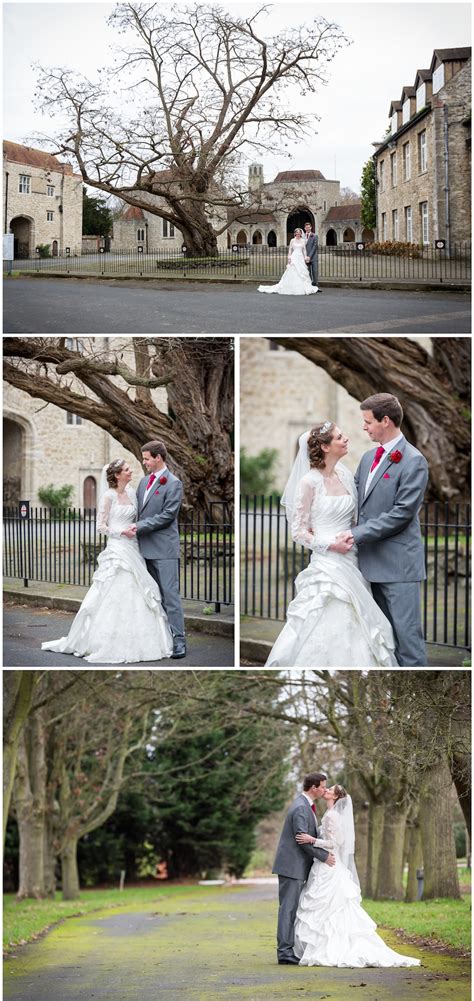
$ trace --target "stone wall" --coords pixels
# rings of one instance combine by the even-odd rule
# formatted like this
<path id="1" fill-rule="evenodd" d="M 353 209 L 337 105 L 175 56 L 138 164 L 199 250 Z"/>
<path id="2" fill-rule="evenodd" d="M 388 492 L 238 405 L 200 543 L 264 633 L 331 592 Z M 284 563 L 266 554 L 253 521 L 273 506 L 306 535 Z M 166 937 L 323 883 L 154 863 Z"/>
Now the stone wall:
<path id="1" fill-rule="evenodd" d="M 444 157 L 445 153 L 445 121 L 447 122 L 448 134 L 450 241 L 471 240 L 471 126 L 470 122 L 471 108 L 471 63 L 467 62 L 433 98 L 433 138 L 435 154 L 438 165 L 436 207 L 438 219 L 438 231 L 435 235 L 441 238 L 447 238 L 446 217 Z"/>
<path id="2" fill-rule="evenodd" d="M 53 252 L 53 242 L 57 241 L 57 252 L 63 254 L 67 245 L 73 253 L 81 254 L 82 238 L 82 178 L 77 175 L 69 174 L 4 160 L 4 194 L 8 182 L 8 193 L 6 197 L 6 233 L 10 230 L 11 223 L 17 217 L 22 216 L 29 220 L 30 225 L 23 228 L 29 244 L 29 256 L 35 256 L 35 247 L 40 244 L 48 244 Z M 26 175 L 31 178 L 30 193 L 19 192 L 19 175 Z M 48 185 L 54 187 L 54 195 L 47 195 Z M 47 212 L 53 212 L 53 219 L 48 221 Z"/>
<path id="3" fill-rule="evenodd" d="M 393 140 L 394 149 L 386 148 L 377 160 L 377 176 L 380 181 L 381 164 L 384 164 L 385 183 L 383 192 L 379 183 L 377 190 L 377 239 L 382 241 L 382 213 L 387 213 L 387 239 L 392 241 L 392 210 L 398 209 L 399 240 L 406 241 L 404 209 L 411 205 L 413 234 L 411 242 L 422 243 L 422 235 L 420 211 L 420 202 L 428 202 L 428 221 L 430 242 L 435 239 L 434 230 L 435 222 L 433 217 L 435 169 L 434 156 L 433 125 L 432 116 L 428 114 L 417 121 L 398 138 Z M 419 134 L 426 129 L 427 169 L 423 172 L 419 171 L 418 158 Z M 409 142 L 410 152 L 410 180 L 403 180 L 403 146 Z M 395 152 L 397 157 L 397 185 L 392 187 L 390 157 Z"/>

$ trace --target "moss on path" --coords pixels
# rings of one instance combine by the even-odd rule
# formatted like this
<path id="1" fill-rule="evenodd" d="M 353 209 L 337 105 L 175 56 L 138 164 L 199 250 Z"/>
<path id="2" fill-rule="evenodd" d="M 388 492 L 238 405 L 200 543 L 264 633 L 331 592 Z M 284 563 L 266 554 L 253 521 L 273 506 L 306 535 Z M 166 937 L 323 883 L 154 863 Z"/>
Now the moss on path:
<path id="1" fill-rule="evenodd" d="M 104 911 L 69 919 L 38 941 L 21 949 L 4 964 L 4 1001 L 151 1001 L 163 997 L 209 1001 L 223 998 L 250 1001 L 307 998 L 343 1001 L 360 996 L 361 1001 L 412 1001 L 421 998 L 432 1001 L 467 1001 L 470 997 L 469 963 L 465 960 L 438 955 L 407 946 L 405 952 L 422 959 L 423 968 L 378 970 L 278 967 L 275 954 L 276 894 L 273 886 L 240 886 L 217 888 L 189 888 L 189 892 L 175 896 L 161 896 L 152 904 Z M 384 939 L 398 951 L 403 951 L 394 934 L 383 932 Z"/>

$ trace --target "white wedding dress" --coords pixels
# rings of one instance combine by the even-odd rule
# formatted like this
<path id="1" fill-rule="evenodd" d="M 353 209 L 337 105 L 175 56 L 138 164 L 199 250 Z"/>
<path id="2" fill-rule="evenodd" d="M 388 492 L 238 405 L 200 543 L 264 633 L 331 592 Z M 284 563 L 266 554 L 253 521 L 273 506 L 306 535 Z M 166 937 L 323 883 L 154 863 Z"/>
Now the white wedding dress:
<path id="1" fill-rule="evenodd" d="M 160 660 L 171 656 L 173 644 L 167 617 L 162 606 L 158 585 L 148 572 L 144 558 L 140 554 L 137 539 L 120 535 L 124 528 L 136 522 L 137 506 L 135 491 L 128 485 L 122 503 L 116 489 L 108 488 L 101 499 L 97 519 L 97 528 L 100 533 L 108 535 L 106 549 L 100 553 L 91 586 L 73 622 L 67 637 L 41 644 L 43 650 L 72 654 L 91 663 L 113 664 Z"/>
<path id="2" fill-rule="evenodd" d="M 332 851 L 337 858 L 334 867 L 315 859 L 300 897 L 295 922 L 295 934 L 294 951 L 302 966 L 319 966 L 360 968 L 369 966 L 376 967 L 403 967 L 420 965 L 420 960 L 401 955 L 387 946 L 376 931 L 376 924 L 362 908 L 360 889 L 345 862 L 343 825 L 340 816 L 333 807 L 325 812 L 320 829 L 322 837 L 315 840 L 317 845 Z"/>
<path id="3" fill-rule="evenodd" d="M 359 570 L 355 546 L 345 554 L 329 551 L 327 547 L 339 532 L 351 530 L 357 508 L 357 497 L 353 475 L 338 462 L 336 472 L 347 493 L 337 496 L 327 494 L 323 477 L 317 469 L 311 469 L 299 482 L 292 523 L 292 539 L 312 550 L 310 565 L 295 578 L 296 595 L 288 607 L 286 624 L 276 641 L 266 663 L 266 667 L 357 667 L 361 668 L 397 666 L 392 627 L 373 598 L 370 587 Z"/>
<path id="4" fill-rule="evenodd" d="M 305 239 L 294 238 L 290 241 L 289 250 L 289 256 L 290 262 L 277 285 L 269 286 L 259 286 L 258 291 L 268 293 L 276 293 L 284 295 L 308 295 L 318 292 L 318 287 L 312 285 L 307 265 L 305 261 L 306 243 Z"/>

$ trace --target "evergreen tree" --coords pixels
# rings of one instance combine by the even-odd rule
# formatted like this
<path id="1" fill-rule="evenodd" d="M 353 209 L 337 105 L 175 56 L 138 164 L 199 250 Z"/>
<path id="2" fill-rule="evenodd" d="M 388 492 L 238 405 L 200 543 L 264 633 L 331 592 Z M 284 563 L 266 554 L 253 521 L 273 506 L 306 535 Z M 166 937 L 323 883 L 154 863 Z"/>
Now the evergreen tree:
<path id="1" fill-rule="evenodd" d="M 83 235 L 92 235 L 107 236 L 111 234 L 112 228 L 112 213 L 108 207 L 105 199 L 98 196 L 89 196 L 85 187 L 83 189 Z"/>
<path id="2" fill-rule="evenodd" d="M 361 221 L 363 226 L 374 230 L 376 226 L 376 171 L 374 158 L 370 157 L 363 168 L 361 179 Z"/>

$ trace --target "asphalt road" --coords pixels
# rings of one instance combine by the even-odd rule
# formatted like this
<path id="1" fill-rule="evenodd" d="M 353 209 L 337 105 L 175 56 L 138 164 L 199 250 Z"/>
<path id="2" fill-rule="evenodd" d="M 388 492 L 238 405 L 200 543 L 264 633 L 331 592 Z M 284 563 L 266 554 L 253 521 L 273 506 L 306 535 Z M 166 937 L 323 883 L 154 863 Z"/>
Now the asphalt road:
<path id="1" fill-rule="evenodd" d="M 46 667 L 53 668 L 90 666 L 84 659 L 72 656 L 41 650 L 41 643 L 46 640 L 59 638 L 67 634 L 75 615 L 63 611 L 6 604 L 4 608 L 3 623 L 4 643 L 3 662 L 5 667 Z M 128 664 L 127 668 L 139 666 L 184 669 L 190 667 L 230 667 L 234 666 L 233 639 L 227 637 L 209 636 L 202 633 L 189 633 L 187 637 L 188 652 L 186 657 L 178 660 L 168 659 L 138 664 Z"/>
<path id="2" fill-rule="evenodd" d="M 75 333 L 295 333 L 405 333 L 471 333 L 470 297 L 466 294 L 451 292 L 425 292 L 335 288 L 326 288 L 317 296 L 299 297 L 257 294 L 257 286 L 220 284 L 123 281 L 119 279 L 103 282 L 94 280 L 16 278 L 4 280 L 4 333 L 66 334 Z"/>

